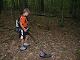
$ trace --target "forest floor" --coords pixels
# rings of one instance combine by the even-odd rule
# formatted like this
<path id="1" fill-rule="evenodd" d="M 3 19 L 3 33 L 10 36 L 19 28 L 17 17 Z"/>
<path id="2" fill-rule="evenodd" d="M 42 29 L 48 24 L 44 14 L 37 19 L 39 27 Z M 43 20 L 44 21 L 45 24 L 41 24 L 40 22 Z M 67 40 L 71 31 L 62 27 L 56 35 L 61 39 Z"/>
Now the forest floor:
<path id="1" fill-rule="evenodd" d="M 19 38 L 18 39 L 18 34 L 15 30 L 15 19 L 18 17 L 13 18 L 15 17 L 11 17 L 11 15 L 7 14 L 1 14 L 0 17 L 0 60 L 80 60 L 80 23 L 78 22 L 73 22 L 75 21 L 71 18 L 65 18 L 64 21 L 64 26 L 63 28 L 58 25 L 58 19 L 57 17 L 53 17 L 39 16 L 31 16 L 30 27 L 31 27 L 30 32 L 31 30 L 31 34 L 33 37 L 34 38 L 30 37 L 29 36 L 28 42 L 30 45 L 30 47 L 26 50 L 22 52 L 18 50 L 19 48 L 18 46 L 20 45 Z M 40 58 L 39 55 L 40 49 L 42 49 L 46 52 L 52 54 L 52 57 L 48 58 Z"/>

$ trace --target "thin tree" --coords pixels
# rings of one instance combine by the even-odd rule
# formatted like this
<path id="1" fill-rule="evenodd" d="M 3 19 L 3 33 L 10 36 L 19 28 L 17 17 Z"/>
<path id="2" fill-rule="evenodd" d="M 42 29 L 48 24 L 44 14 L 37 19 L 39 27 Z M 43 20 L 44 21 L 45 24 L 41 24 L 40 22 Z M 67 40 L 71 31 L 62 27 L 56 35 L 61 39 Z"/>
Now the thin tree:
<path id="1" fill-rule="evenodd" d="M 44 11 L 44 0 L 39 0 L 38 2 L 39 10 L 39 14 L 42 15 L 43 15 Z"/>
<path id="2" fill-rule="evenodd" d="M 28 0 L 19 0 L 19 9 L 21 10 L 25 8 L 28 8 Z"/>
<path id="3" fill-rule="evenodd" d="M 77 0 L 73 0 L 72 3 L 73 1 L 72 8 L 72 17 L 76 18 L 77 6 Z"/>
<path id="4" fill-rule="evenodd" d="M 0 12 L 1 14 L 1 10 L 3 9 L 3 0 L 0 0 Z"/>
<path id="5" fill-rule="evenodd" d="M 41 0 L 41 12 L 45 13 L 44 12 L 44 0 Z"/>
<path id="6" fill-rule="evenodd" d="M 24 7 L 27 8 L 28 8 L 28 0 L 24 0 Z"/>
<path id="7" fill-rule="evenodd" d="M 59 22 L 59 24 L 62 28 L 64 25 L 64 0 L 61 0 L 61 16 Z"/>

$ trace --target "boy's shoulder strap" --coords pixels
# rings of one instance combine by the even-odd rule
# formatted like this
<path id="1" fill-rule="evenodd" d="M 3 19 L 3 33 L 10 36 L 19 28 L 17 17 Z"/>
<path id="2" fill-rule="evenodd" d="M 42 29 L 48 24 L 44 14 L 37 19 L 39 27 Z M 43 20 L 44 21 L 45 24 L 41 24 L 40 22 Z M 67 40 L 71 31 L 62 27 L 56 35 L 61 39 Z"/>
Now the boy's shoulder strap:
<path id="1" fill-rule="evenodd" d="M 20 15 L 18 18 L 18 21 L 20 21 Z"/>
<path id="2" fill-rule="evenodd" d="M 30 20 L 30 16 L 29 16 L 27 17 L 26 17 L 29 22 Z"/>

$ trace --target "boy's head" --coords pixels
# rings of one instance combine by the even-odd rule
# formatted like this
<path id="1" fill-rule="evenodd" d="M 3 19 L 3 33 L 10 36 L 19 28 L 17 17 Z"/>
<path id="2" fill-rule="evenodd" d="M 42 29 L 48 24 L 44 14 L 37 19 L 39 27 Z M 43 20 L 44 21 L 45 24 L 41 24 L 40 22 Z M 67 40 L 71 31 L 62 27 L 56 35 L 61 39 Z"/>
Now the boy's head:
<path id="1" fill-rule="evenodd" d="M 20 13 L 22 14 L 20 15 L 27 16 L 31 13 L 30 12 L 28 8 L 27 8 L 23 9 L 24 10 Z"/>

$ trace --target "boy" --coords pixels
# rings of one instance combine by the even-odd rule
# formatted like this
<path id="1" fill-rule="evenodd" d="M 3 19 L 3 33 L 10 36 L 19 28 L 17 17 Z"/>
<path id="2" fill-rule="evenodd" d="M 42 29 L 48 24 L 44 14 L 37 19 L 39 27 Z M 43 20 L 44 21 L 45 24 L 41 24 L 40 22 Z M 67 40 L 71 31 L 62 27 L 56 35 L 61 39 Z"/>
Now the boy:
<path id="1" fill-rule="evenodd" d="M 30 13 L 29 9 L 25 9 L 21 12 L 20 21 L 20 26 L 21 30 L 20 31 L 19 36 L 21 40 L 21 45 L 20 50 L 24 50 L 30 45 L 27 43 L 26 42 L 28 38 L 28 22 L 29 24 L 28 20 L 27 16 L 28 17 Z"/>

